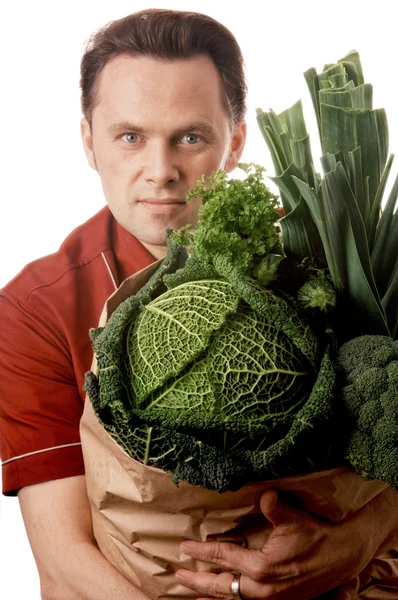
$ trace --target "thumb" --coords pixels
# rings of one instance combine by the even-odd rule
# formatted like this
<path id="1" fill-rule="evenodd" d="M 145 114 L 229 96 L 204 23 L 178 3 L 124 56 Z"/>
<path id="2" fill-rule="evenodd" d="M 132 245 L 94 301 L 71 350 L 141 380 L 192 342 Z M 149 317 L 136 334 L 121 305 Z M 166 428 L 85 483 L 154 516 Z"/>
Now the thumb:
<path id="1" fill-rule="evenodd" d="M 260 508 L 265 517 L 275 526 L 283 524 L 301 521 L 306 518 L 308 519 L 310 515 L 307 515 L 298 509 L 280 500 L 278 493 L 275 489 L 269 489 L 264 492 L 260 500 Z"/>

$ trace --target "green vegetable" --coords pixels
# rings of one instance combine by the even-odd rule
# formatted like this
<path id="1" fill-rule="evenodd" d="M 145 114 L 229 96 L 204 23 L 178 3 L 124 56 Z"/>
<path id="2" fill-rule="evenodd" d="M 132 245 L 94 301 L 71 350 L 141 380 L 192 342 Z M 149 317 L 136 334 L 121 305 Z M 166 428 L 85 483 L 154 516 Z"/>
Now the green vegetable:
<path id="1" fill-rule="evenodd" d="M 362 336 L 345 343 L 339 350 L 336 363 L 341 387 L 341 400 L 347 415 L 345 425 L 348 435 L 346 458 L 353 469 L 365 479 L 379 479 L 385 481 L 391 488 L 398 489 L 398 342 L 384 336 Z"/>
<path id="2" fill-rule="evenodd" d="M 145 306 L 128 332 L 127 345 L 131 374 L 132 395 L 135 405 L 165 423 L 204 429 L 263 431 L 276 421 L 290 420 L 290 414 L 302 405 L 313 379 L 312 369 L 314 341 L 310 334 L 287 308 L 271 294 L 255 288 L 250 281 L 245 282 L 243 292 L 247 303 L 237 295 L 229 280 L 204 280 L 188 282 L 168 291 Z M 303 348 L 302 339 L 308 342 L 307 356 L 302 353 Z M 296 336 L 301 339 L 296 345 Z"/>
<path id="3" fill-rule="evenodd" d="M 365 83 L 358 53 L 352 52 L 335 64 L 326 65 L 320 75 L 312 68 L 305 75 L 314 106 L 322 148 L 323 178 L 314 169 L 308 134 L 300 102 L 281 113 L 257 111 L 258 122 L 271 154 L 277 176 L 273 179 L 279 187 L 286 217 L 281 220 L 284 250 L 288 255 L 316 258 L 319 267 L 328 267 L 334 287 L 338 293 L 338 302 L 346 315 L 345 324 L 339 333 L 347 339 L 360 334 L 380 334 L 395 337 L 398 332 L 398 311 L 396 299 L 398 294 L 398 211 L 395 211 L 398 195 L 398 177 L 395 182 L 385 208 L 381 211 L 383 194 L 392 163 L 393 155 L 388 159 L 388 127 L 384 109 L 372 109 L 372 85 Z"/>
<path id="4" fill-rule="evenodd" d="M 334 288 L 326 278 L 319 277 L 316 279 L 312 279 L 308 281 L 299 289 L 297 297 L 298 301 L 302 304 L 305 309 L 314 308 L 324 311 L 328 310 L 330 308 L 334 308 L 336 304 L 336 292 Z"/>
<path id="5" fill-rule="evenodd" d="M 336 64 L 326 65 L 320 75 L 312 68 L 305 73 L 315 111 L 323 154 L 321 158 L 323 177 L 315 172 L 301 102 L 281 113 L 257 111 L 258 122 L 271 154 L 277 176 L 273 179 L 279 187 L 286 217 L 281 220 L 284 252 L 292 260 L 310 259 L 321 275 L 304 282 L 297 294 L 297 301 L 305 311 L 332 310 L 331 315 L 325 317 L 336 330 L 337 345 L 349 340 L 339 348 L 336 364 L 339 374 L 336 390 L 336 444 L 343 450 L 344 458 L 353 469 L 365 478 L 378 478 L 398 489 L 398 424 L 397 351 L 398 321 L 398 210 L 398 177 L 382 210 L 382 199 L 394 156 L 388 157 L 388 130 L 385 112 L 372 106 L 372 86 L 365 82 L 358 53 L 352 52 Z M 329 288 L 331 279 L 334 290 Z"/>
<path id="6" fill-rule="evenodd" d="M 215 255 L 224 256 L 230 263 L 249 275 L 272 278 L 283 255 L 279 226 L 275 225 L 279 219 L 277 197 L 268 189 L 263 180 L 264 167 L 240 162 L 239 167 L 247 174 L 243 180 L 233 178 L 229 179 L 223 170 L 218 171 L 206 179 L 203 177 L 187 195 L 187 200 L 197 197 L 202 197 L 202 204 L 199 214 L 199 222 L 190 240 L 181 236 L 181 232 L 173 232 L 174 240 L 191 243 L 193 256 L 197 256 L 211 263 Z M 182 236 L 186 235 L 189 226 L 183 229 Z"/>

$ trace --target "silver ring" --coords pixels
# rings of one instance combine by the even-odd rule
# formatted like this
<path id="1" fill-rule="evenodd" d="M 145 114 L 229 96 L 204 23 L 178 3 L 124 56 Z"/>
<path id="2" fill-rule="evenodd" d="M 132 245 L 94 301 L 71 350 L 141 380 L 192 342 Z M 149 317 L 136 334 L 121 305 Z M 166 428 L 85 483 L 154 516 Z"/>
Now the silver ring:
<path id="1" fill-rule="evenodd" d="M 237 600 L 242 600 L 241 596 L 240 595 L 240 580 L 241 574 L 235 574 L 231 585 L 231 590 L 233 598 Z"/>

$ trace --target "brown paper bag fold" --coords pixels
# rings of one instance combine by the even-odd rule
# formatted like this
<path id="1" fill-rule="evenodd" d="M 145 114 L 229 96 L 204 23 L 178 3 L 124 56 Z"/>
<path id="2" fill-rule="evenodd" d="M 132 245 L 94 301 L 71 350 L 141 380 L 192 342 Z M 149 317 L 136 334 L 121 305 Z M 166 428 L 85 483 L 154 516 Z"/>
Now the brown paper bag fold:
<path id="1" fill-rule="evenodd" d="M 302 508 L 315 515 L 337 523 L 352 515 L 388 486 L 378 481 L 366 482 L 344 467 L 305 475 L 248 484 L 236 492 L 219 493 L 181 482 L 177 487 L 172 481 L 171 475 L 159 469 L 141 464 L 130 457 L 105 430 L 94 414 L 91 403 L 87 397 L 80 428 L 88 494 L 92 509 L 94 534 L 101 552 L 124 576 L 154 600 L 196 598 L 196 593 L 180 585 L 173 574 L 179 567 L 197 571 L 222 571 L 220 567 L 194 560 L 180 552 L 180 543 L 186 539 L 202 541 L 215 540 L 233 541 L 248 548 L 263 547 L 273 527 L 261 513 L 259 506 L 260 495 L 270 487 L 294 494 Z M 398 600 L 398 553 L 391 552 L 375 558 L 360 575 L 358 598 L 362 600 Z M 125 281 L 107 301 L 99 325 L 104 325 L 110 315 L 120 303 L 143 286 L 159 265 L 160 260 Z"/>

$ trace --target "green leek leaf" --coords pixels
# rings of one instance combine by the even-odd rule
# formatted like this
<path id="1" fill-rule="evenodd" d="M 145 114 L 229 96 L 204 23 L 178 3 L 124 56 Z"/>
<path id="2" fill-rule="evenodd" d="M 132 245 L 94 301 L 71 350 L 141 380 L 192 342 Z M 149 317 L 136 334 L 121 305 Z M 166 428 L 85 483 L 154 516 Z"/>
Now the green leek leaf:
<path id="1" fill-rule="evenodd" d="M 362 166 L 362 156 L 361 147 L 357 147 L 353 152 L 349 152 L 347 164 L 350 183 L 355 197 L 356 203 L 359 209 L 365 226 L 366 232 L 368 234 L 370 227 L 370 201 L 369 196 L 366 191 L 366 186 L 363 175 Z"/>
<path id="2" fill-rule="evenodd" d="M 317 78 L 317 73 L 315 68 L 310 68 L 304 73 L 304 77 L 306 81 L 310 94 L 317 121 L 318 129 L 319 136 L 321 136 L 321 125 L 320 110 L 319 99 L 320 87 L 319 82 Z"/>
<path id="3" fill-rule="evenodd" d="M 370 259 L 366 244 L 366 235 L 361 235 L 361 230 L 364 231 L 364 226 L 343 167 L 339 162 L 335 169 L 326 175 L 321 185 L 322 194 L 318 197 L 305 183 L 295 178 L 293 178 L 300 192 L 307 203 L 319 232 L 323 245 L 328 265 L 335 288 L 348 300 L 347 305 L 352 307 L 352 314 L 350 318 L 358 334 L 381 332 L 388 336 L 388 330 L 383 309 L 380 302 L 370 266 Z"/>
<path id="4" fill-rule="evenodd" d="M 333 170 L 326 174 L 321 186 L 323 190 L 324 210 L 328 217 L 327 222 L 329 233 L 338 225 L 338 216 L 345 212 L 350 220 L 351 228 L 355 241 L 358 257 L 362 264 L 362 268 L 372 290 L 376 300 L 378 300 L 378 293 L 371 266 L 369 251 L 364 223 L 362 218 L 345 171 L 340 161 Z M 337 230 L 334 236 L 330 235 L 331 242 L 337 246 L 339 242 L 339 234 Z M 378 303 L 381 309 L 380 301 Z"/>
<path id="5" fill-rule="evenodd" d="M 302 106 L 302 102 L 298 101 L 292 106 L 284 111 L 283 111 L 276 116 L 278 121 L 283 130 L 285 126 L 289 133 L 291 138 L 296 140 L 300 140 L 304 138 L 308 135 L 305 123 Z"/>
<path id="6" fill-rule="evenodd" d="M 293 211 L 288 214 L 279 221 L 282 231 L 282 235 L 284 247 L 287 254 L 292 254 L 299 257 L 316 257 L 321 266 L 326 266 L 325 254 L 322 242 L 319 235 L 317 227 L 314 222 L 308 207 L 303 198 L 301 198 Z"/>
<path id="7" fill-rule="evenodd" d="M 350 52 L 345 56 L 337 62 L 343 64 L 349 78 L 353 80 L 356 86 L 358 86 L 364 83 L 364 77 L 361 63 L 359 53 L 354 50 Z"/>
<path id="8" fill-rule="evenodd" d="M 376 228 L 380 217 L 382 201 L 386 185 L 391 168 L 394 157 L 394 155 L 391 155 L 388 160 L 386 166 L 384 170 L 373 202 L 371 205 L 370 215 L 369 240 L 369 246 L 371 250 L 373 247 L 374 241 L 376 233 Z"/>
<path id="9" fill-rule="evenodd" d="M 284 242 L 294 254 L 316 258 L 321 255 L 321 263 L 326 264 L 339 295 L 339 304 L 355 324 L 355 334 L 370 333 L 396 336 L 398 325 L 398 209 L 398 176 L 383 212 L 381 207 L 393 157 L 388 158 L 388 127 L 385 109 L 373 109 L 373 86 L 365 82 L 358 52 L 352 51 L 334 64 L 326 64 L 319 75 L 313 67 L 304 73 L 316 116 L 322 151 L 321 163 L 324 177 L 315 172 L 308 135 L 300 102 L 278 115 L 271 111 L 264 115 L 262 130 L 271 130 L 265 136 L 272 155 L 279 156 L 274 181 L 279 187 L 286 215 L 281 224 Z M 353 334 L 354 329 L 348 328 L 348 335 Z"/>
<path id="10" fill-rule="evenodd" d="M 293 210 L 297 205 L 300 199 L 300 194 L 292 178 L 294 176 L 300 179 L 303 179 L 301 173 L 295 164 L 291 163 L 287 169 L 282 174 L 277 177 L 269 177 L 278 187 L 281 193 L 285 214 Z"/>
<path id="11" fill-rule="evenodd" d="M 344 157 L 344 166 L 346 166 L 349 152 L 354 151 L 357 147 L 361 147 L 362 155 L 362 170 L 365 177 L 369 176 L 369 189 L 371 202 L 375 197 L 387 158 L 388 138 L 387 126 L 384 127 L 385 112 L 381 109 L 372 111 L 366 110 L 343 109 L 338 107 L 321 104 L 321 123 L 322 149 L 324 153 L 331 153 L 342 152 Z"/>
<path id="12" fill-rule="evenodd" d="M 359 87 L 353 87 L 352 81 L 350 81 L 341 92 L 334 89 L 330 89 L 320 90 L 319 94 L 320 100 L 320 104 L 327 104 L 342 108 L 365 109 L 372 110 L 373 98 L 373 88 L 371 84 L 364 84 Z"/>
<path id="13" fill-rule="evenodd" d="M 339 260 L 335 256 L 333 250 L 334 250 L 330 243 L 329 236 L 326 224 L 326 215 L 324 214 L 323 205 L 320 200 L 321 190 L 319 194 L 317 194 L 314 189 L 308 186 L 308 184 L 293 176 L 293 179 L 297 187 L 305 201 L 309 209 L 312 219 L 318 230 L 319 234 L 324 250 L 324 252 L 331 275 L 333 281 L 337 290 L 344 290 L 344 273 L 339 272 Z"/>
<path id="14" fill-rule="evenodd" d="M 257 108 L 257 120 L 262 134 L 270 152 L 272 161 L 277 175 L 280 175 L 287 168 L 291 161 L 287 160 L 280 142 L 279 136 L 280 132 L 276 133 L 270 124 L 270 120 L 268 114 Z"/>
<path id="15" fill-rule="evenodd" d="M 393 338 L 396 338 L 398 331 L 398 300 L 397 302 L 398 294 L 398 261 L 396 261 L 395 266 L 385 293 L 382 299 L 382 304 L 386 314 L 389 326 L 390 333 Z"/>
<path id="16" fill-rule="evenodd" d="M 340 283 L 342 279 L 344 283 L 343 295 L 345 296 L 352 321 L 352 329 L 356 331 L 357 335 L 377 333 L 389 335 L 386 319 L 377 291 L 370 266 L 370 260 L 366 246 L 366 236 L 360 234 L 361 224 L 359 212 L 355 216 L 355 205 L 349 198 L 349 192 L 344 179 L 345 173 L 339 162 L 334 171 L 327 174 L 322 184 L 325 212 L 328 216 L 327 223 L 327 228 L 333 253 L 337 260 L 340 279 L 334 283 L 336 288 L 340 290 Z M 339 194 L 346 194 L 347 201 L 338 201 L 343 197 Z"/>
<path id="17" fill-rule="evenodd" d="M 315 184 L 314 179 L 313 167 L 313 162 L 310 144 L 310 139 L 308 134 L 304 139 L 298 140 L 291 140 L 292 159 L 294 164 L 298 167 L 307 182 L 313 188 Z"/>
<path id="18" fill-rule="evenodd" d="M 339 159 L 337 155 L 336 154 L 326 153 L 321 158 L 321 162 L 324 173 L 326 173 L 330 171 L 336 166 L 337 162 Z"/>
<path id="19" fill-rule="evenodd" d="M 398 212 L 395 212 L 398 199 L 398 177 L 397 175 L 389 196 L 388 200 L 380 218 L 376 231 L 375 244 L 371 256 L 372 267 L 381 295 L 385 294 L 392 273 L 397 262 L 398 246 Z M 395 301 L 398 305 L 398 300 Z"/>
<path id="20" fill-rule="evenodd" d="M 265 126 L 261 128 L 262 134 L 270 152 L 272 161 L 277 174 L 280 174 L 287 169 L 288 164 L 284 155 L 281 147 L 279 141 L 274 134 L 271 128 Z"/>

